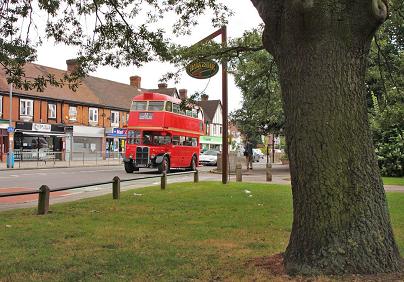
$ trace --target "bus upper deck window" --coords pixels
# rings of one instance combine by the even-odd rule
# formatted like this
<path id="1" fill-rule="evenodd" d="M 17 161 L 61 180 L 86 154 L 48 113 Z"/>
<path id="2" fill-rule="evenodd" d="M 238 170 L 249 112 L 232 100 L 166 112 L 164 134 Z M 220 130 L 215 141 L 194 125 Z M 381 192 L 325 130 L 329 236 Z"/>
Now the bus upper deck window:
<path id="1" fill-rule="evenodd" d="M 162 101 L 149 101 L 149 105 L 148 110 L 151 111 L 160 111 L 164 110 L 164 102 Z"/>
<path id="2" fill-rule="evenodd" d="M 180 105 L 178 104 L 173 104 L 173 112 L 176 113 L 180 113 Z"/>
<path id="3" fill-rule="evenodd" d="M 132 101 L 131 111 L 139 111 L 146 110 L 147 108 L 147 101 L 134 101 L 133 103 Z"/>
<path id="4" fill-rule="evenodd" d="M 172 112 L 173 108 L 173 103 L 171 101 L 167 101 L 165 106 L 165 110 L 169 112 Z"/>

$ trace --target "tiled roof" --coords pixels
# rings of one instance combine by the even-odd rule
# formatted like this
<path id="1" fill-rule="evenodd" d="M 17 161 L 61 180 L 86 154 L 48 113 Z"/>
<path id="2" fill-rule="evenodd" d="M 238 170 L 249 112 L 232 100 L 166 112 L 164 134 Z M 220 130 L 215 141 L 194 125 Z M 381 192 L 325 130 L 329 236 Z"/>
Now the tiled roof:
<path id="1" fill-rule="evenodd" d="M 129 110 L 131 104 L 132 98 L 138 94 L 138 89 L 130 85 L 116 82 L 91 76 L 87 76 L 80 84 L 75 93 L 66 86 L 59 88 L 60 87 L 49 86 L 45 88 L 44 92 L 38 92 L 34 90 L 27 91 L 18 89 L 14 89 L 15 93 L 41 98 L 48 98 L 73 102 L 92 104 L 109 107 L 120 108 Z M 24 69 L 27 77 L 45 76 L 50 73 L 54 74 L 57 79 L 62 78 L 66 71 L 30 63 L 25 65 Z M 0 91 L 8 93 L 9 89 L 9 85 L 7 83 L 4 70 L 0 68 Z"/>
<path id="2" fill-rule="evenodd" d="M 220 104 L 221 106 L 221 101 L 219 100 L 208 100 L 206 101 L 199 101 L 197 102 L 199 106 L 201 106 L 204 112 L 205 116 L 205 121 L 213 122 L 211 121 L 213 120 L 217 109 Z"/>
<path id="3" fill-rule="evenodd" d="M 143 92 L 151 92 L 163 94 L 171 96 L 177 98 L 179 98 L 179 96 L 178 92 L 176 88 L 165 88 L 151 89 L 147 89 L 141 88 L 140 91 Z"/>

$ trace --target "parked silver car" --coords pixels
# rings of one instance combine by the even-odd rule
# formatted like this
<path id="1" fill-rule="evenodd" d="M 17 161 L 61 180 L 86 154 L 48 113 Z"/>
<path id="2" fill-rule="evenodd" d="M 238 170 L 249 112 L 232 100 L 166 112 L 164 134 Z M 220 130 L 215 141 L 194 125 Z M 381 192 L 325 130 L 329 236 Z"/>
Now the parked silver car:
<path id="1" fill-rule="evenodd" d="M 203 165 L 217 165 L 217 157 L 218 151 L 209 150 L 204 152 L 199 156 L 199 163 Z"/>

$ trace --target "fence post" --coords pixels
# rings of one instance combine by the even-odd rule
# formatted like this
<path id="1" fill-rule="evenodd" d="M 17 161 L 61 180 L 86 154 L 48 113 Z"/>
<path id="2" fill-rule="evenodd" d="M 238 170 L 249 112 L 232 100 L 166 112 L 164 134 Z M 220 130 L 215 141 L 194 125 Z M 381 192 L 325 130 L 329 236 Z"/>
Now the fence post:
<path id="1" fill-rule="evenodd" d="M 48 213 L 49 209 L 49 202 L 50 190 L 48 186 L 44 185 L 43 185 L 39 188 L 38 207 L 38 215 L 44 215 Z"/>
<path id="2" fill-rule="evenodd" d="M 236 182 L 242 182 L 242 167 L 241 163 L 237 163 L 236 166 Z"/>
<path id="3" fill-rule="evenodd" d="M 194 172 L 194 183 L 198 183 L 199 181 L 199 171 L 196 169 Z"/>
<path id="4" fill-rule="evenodd" d="M 113 179 L 113 186 L 112 184 L 113 192 L 113 199 L 119 199 L 120 197 L 120 178 L 117 176 L 116 175 Z"/>
<path id="5" fill-rule="evenodd" d="M 167 185 L 167 173 L 164 171 L 161 177 L 161 190 L 165 190 L 165 189 Z"/>
<path id="6" fill-rule="evenodd" d="M 271 163 L 267 163 L 266 166 L 266 180 L 267 182 L 271 182 L 272 180 L 272 165 Z"/>

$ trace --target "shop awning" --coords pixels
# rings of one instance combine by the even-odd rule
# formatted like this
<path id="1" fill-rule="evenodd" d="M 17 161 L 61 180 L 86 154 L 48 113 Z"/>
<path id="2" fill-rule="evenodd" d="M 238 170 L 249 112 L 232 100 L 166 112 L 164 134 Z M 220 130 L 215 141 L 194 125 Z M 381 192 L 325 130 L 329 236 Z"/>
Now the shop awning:
<path id="1" fill-rule="evenodd" d="M 24 131 L 16 130 L 16 132 L 20 132 L 26 135 L 39 136 L 55 136 L 64 137 L 67 135 L 63 133 L 47 132 L 40 132 L 28 131 Z"/>

